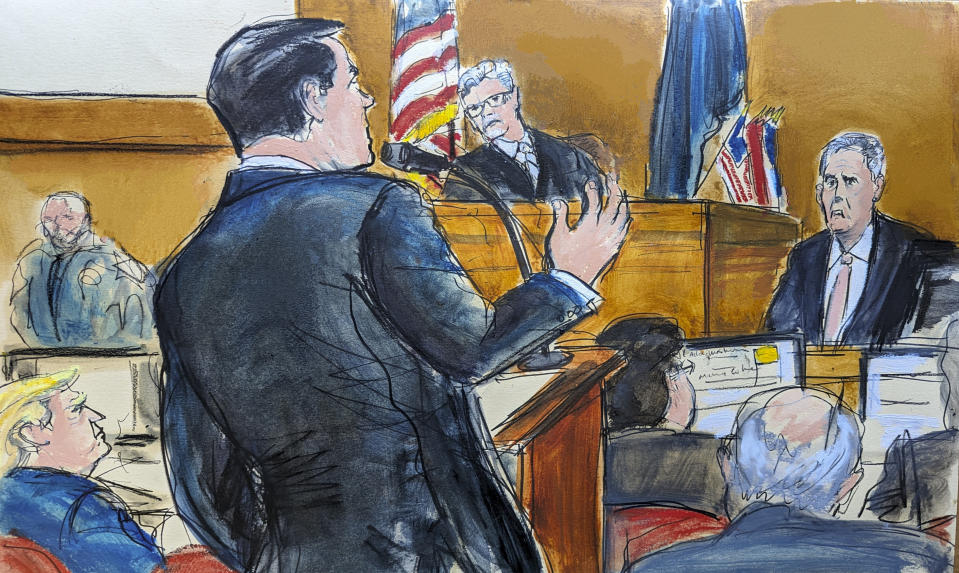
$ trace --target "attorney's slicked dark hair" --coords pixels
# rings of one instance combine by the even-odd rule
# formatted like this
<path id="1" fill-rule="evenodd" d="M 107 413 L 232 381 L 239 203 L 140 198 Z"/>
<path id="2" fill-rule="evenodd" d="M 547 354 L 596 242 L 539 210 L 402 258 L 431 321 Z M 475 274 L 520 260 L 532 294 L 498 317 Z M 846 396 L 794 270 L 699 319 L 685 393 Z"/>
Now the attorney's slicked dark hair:
<path id="1" fill-rule="evenodd" d="M 293 136 L 304 131 L 309 119 L 304 104 L 304 82 L 315 82 L 322 90 L 332 87 L 336 64 L 333 50 L 319 41 L 333 36 L 345 27 L 342 23 L 334 20 L 298 18 L 261 23 L 241 29 L 219 49 L 207 89 L 207 100 L 226 129 L 237 153 L 258 139 L 268 135 Z"/>

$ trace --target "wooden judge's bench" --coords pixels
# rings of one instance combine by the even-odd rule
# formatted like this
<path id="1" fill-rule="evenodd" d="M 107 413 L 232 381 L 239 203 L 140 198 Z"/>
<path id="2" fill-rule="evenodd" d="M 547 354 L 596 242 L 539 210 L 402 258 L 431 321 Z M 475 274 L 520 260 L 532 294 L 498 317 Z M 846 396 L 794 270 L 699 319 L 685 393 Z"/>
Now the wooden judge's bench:
<path id="1" fill-rule="evenodd" d="M 598 313 L 578 324 L 575 331 L 560 339 L 568 343 L 581 340 L 591 343 L 591 338 L 616 318 L 636 314 L 652 314 L 675 318 L 687 337 L 721 336 L 756 333 L 769 301 L 779 272 L 791 247 L 801 238 L 801 223 L 785 214 L 759 208 L 706 201 L 680 202 L 630 200 L 629 209 L 633 219 L 624 247 L 597 288 L 605 300 Z M 433 208 L 457 258 L 483 295 L 492 300 L 522 281 L 521 276 L 505 227 L 491 206 L 484 203 L 460 203 L 436 201 Z M 541 269 L 545 237 L 552 223 L 552 208 L 546 203 L 521 203 L 512 209 L 522 229 L 523 240 L 534 271 Z M 570 204 L 571 219 L 579 214 L 579 204 Z"/>
<path id="2" fill-rule="evenodd" d="M 690 202 L 630 201 L 629 208 L 633 219 L 624 248 L 597 288 L 605 300 L 597 313 L 577 325 L 576 329 L 559 340 L 565 346 L 578 348 L 572 361 L 558 373 L 544 374 L 542 387 L 493 430 L 496 446 L 517 453 L 516 489 L 553 572 L 610 571 L 615 559 L 609 559 L 604 502 L 606 436 L 603 403 L 604 382 L 626 363 L 620 352 L 595 348 L 593 339 L 607 324 L 628 315 L 651 314 L 675 318 L 688 338 L 756 333 L 790 248 L 800 239 L 801 223 L 785 214 L 755 208 L 704 201 Z M 491 206 L 479 203 L 437 202 L 433 204 L 439 222 L 459 261 L 483 295 L 492 300 L 522 281 L 515 255 L 504 226 Z M 552 223 L 552 210 L 547 204 L 520 204 L 513 207 L 534 272 L 541 269 L 544 239 Z M 579 205 L 571 204 L 571 215 L 578 215 Z"/>

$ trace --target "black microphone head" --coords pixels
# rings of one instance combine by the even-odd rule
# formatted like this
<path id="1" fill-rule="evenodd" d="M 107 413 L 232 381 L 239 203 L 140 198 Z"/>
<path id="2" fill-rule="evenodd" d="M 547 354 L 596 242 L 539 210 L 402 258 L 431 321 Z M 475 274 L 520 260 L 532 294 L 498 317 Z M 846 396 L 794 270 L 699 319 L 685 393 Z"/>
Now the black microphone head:
<path id="1" fill-rule="evenodd" d="M 380 158 L 383 163 L 393 168 L 404 171 L 425 174 L 436 174 L 451 167 L 451 163 L 446 156 L 429 153 L 408 142 L 401 142 L 395 143 L 385 142 L 381 149 Z"/>

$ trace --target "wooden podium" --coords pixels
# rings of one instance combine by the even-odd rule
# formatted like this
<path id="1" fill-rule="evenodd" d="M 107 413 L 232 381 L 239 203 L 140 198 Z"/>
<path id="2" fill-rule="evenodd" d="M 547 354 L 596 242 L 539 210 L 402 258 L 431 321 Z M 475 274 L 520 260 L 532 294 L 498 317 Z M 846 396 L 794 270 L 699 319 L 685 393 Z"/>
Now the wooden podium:
<path id="1" fill-rule="evenodd" d="M 510 448 L 518 453 L 516 488 L 518 496 L 530 519 L 533 530 L 546 555 L 549 571 L 575 573 L 600 572 L 603 565 L 603 484 L 605 431 L 602 391 L 604 381 L 626 363 L 622 355 L 610 350 L 581 350 L 574 353 L 573 361 L 549 381 L 529 400 L 498 427 L 493 429 L 495 445 L 499 448 Z"/>
<path id="2" fill-rule="evenodd" d="M 570 344 L 582 339 L 589 345 L 593 337 L 614 319 L 633 314 L 651 314 L 674 317 L 688 338 L 756 333 L 772 293 L 777 275 L 791 247 L 801 236 L 800 222 L 784 214 L 758 208 L 706 201 L 668 202 L 630 200 L 629 207 L 633 221 L 623 249 L 597 289 L 605 300 L 598 313 L 588 318 L 560 340 Z M 461 265 L 485 297 L 494 299 L 522 281 L 504 225 L 491 206 L 484 203 L 459 203 L 439 201 L 433 203 L 438 221 Z M 521 203 L 512 209 L 523 229 L 523 240 L 534 270 L 541 270 L 545 237 L 552 223 L 552 207 L 541 203 Z M 569 207 L 575 217 L 580 211 L 576 202 Z"/>

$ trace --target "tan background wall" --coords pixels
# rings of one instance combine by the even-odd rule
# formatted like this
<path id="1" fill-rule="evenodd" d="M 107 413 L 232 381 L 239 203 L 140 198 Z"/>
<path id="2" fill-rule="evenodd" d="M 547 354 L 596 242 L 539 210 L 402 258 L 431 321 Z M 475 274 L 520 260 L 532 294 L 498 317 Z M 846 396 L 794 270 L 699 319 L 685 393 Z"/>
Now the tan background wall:
<path id="1" fill-rule="evenodd" d="M 46 194 L 65 189 L 79 190 L 91 201 L 95 227 L 99 233 L 115 239 L 135 257 L 150 266 L 163 258 L 212 206 L 222 187 L 224 175 L 236 162 L 226 134 L 205 102 L 200 98 L 44 99 L 0 96 L 0 187 L 4 209 L 0 210 L 0 268 L 5 269 L 29 240 L 37 235 L 40 207 Z"/>
<path id="2" fill-rule="evenodd" d="M 65 189 L 80 190 L 91 202 L 95 228 L 101 235 L 113 238 L 140 261 L 152 266 L 166 256 L 214 205 L 222 187 L 225 173 L 237 163 L 232 148 L 214 115 L 202 99 L 133 98 L 84 100 L 64 99 L 31 99 L 0 95 L 0 196 L 3 204 L 0 219 L 0 346 L 20 342 L 7 321 L 10 280 L 18 252 L 31 240 L 38 236 L 39 209 L 46 194 Z"/>
<path id="3" fill-rule="evenodd" d="M 959 65 L 959 5 L 942 3 L 809 4 L 784 6 L 782 2 L 764 1 L 747 3 L 749 94 L 756 102 L 787 106 L 780 134 L 780 170 L 789 192 L 790 212 L 804 221 L 808 233 L 823 228 L 814 197 L 819 150 L 834 135 L 848 129 L 866 130 L 879 135 L 887 152 L 887 187 L 879 206 L 889 214 L 922 226 L 945 239 L 959 240 L 959 152 L 956 141 Z"/>
<path id="4" fill-rule="evenodd" d="M 959 6 L 945 3 L 813 3 L 764 0 L 745 4 L 749 61 L 748 95 L 759 105 L 786 105 L 780 136 L 780 167 L 789 196 L 790 212 L 803 220 L 807 235 L 822 227 L 813 196 L 818 150 L 831 136 L 848 127 L 870 130 L 881 136 L 889 153 L 888 189 L 880 205 L 887 213 L 926 227 L 942 237 L 959 241 L 959 160 L 956 139 Z M 236 164 L 226 138 L 203 99 L 41 100 L 0 96 L 0 277 L 0 298 L 9 292 L 8 273 L 20 248 L 34 237 L 41 198 L 55 190 L 70 188 L 82 191 L 92 200 L 98 231 L 119 241 L 130 253 L 150 266 L 170 252 L 217 200 L 225 172 Z M 517 70 L 526 118 L 533 125 L 559 134 L 593 132 L 608 142 L 622 161 L 624 187 L 638 196 L 644 186 L 651 112 L 667 27 L 664 4 L 658 1 L 540 0 L 459 0 L 461 62 L 467 66 L 485 57 L 507 57 Z M 363 82 L 380 103 L 370 113 L 376 147 L 386 137 L 392 14 L 385 0 L 300 0 L 298 14 L 342 19 L 349 28 L 346 40 L 355 53 Z M 0 341 L 4 340 L 5 320 L 1 320 Z"/>

